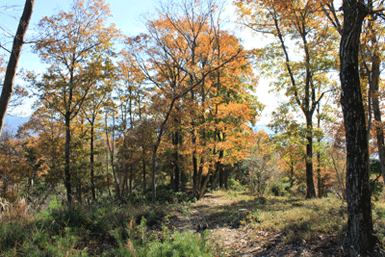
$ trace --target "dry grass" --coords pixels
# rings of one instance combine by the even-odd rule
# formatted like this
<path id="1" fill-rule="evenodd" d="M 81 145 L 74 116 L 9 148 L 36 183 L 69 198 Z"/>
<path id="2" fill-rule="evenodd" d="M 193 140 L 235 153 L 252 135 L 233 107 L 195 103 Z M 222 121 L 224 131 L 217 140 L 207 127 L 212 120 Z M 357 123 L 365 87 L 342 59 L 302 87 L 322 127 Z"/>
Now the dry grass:
<path id="1" fill-rule="evenodd" d="M 300 240 L 311 240 L 321 234 L 331 234 L 340 233 L 343 231 L 346 220 L 346 206 L 341 200 L 334 198 L 329 198 L 306 200 L 290 199 L 279 197 L 269 197 L 265 205 L 260 205 L 255 214 L 259 222 L 256 223 L 256 227 L 265 230 L 277 231 L 278 230 L 283 232 L 289 242 Z"/>
<path id="2" fill-rule="evenodd" d="M 236 221 L 239 209 L 245 208 L 251 212 L 246 220 L 241 222 L 241 225 L 251 226 L 256 233 L 263 231 L 282 234 L 285 243 L 289 243 L 305 241 L 312 241 L 325 236 L 342 236 L 345 230 L 347 219 L 347 212 L 346 203 L 339 199 L 333 197 L 329 198 L 315 199 L 307 200 L 300 198 L 282 197 L 270 196 L 263 198 L 253 196 L 246 193 L 230 191 L 225 192 L 219 191 L 212 194 L 212 199 L 222 199 L 222 204 L 215 207 L 212 206 L 205 210 L 206 215 L 214 217 L 220 217 L 230 224 L 229 221 Z"/>
<path id="3" fill-rule="evenodd" d="M 32 221 L 35 217 L 35 213 L 30 207 L 30 206 L 24 198 L 18 198 L 15 202 L 11 203 L 6 200 L 7 199 L 1 198 L 0 199 L 0 222 L 3 223 L 14 222 L 18 221 L 19 222 L 24 223 Z"/>

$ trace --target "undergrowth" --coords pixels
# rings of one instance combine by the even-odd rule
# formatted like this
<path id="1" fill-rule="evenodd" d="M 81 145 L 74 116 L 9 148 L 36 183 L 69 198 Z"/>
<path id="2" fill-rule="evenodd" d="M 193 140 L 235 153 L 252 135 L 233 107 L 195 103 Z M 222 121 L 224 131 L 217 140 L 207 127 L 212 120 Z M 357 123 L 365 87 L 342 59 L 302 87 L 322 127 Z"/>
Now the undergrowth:
<path id="1" fill-rule="evenodd" d="M 213 251 L 206 242 L 206 235 L 189 231 L 169 231 L 165 225 L 168 221 L 165 217 L 167 212 L 172 212 L 172 206 L 154 205 L 150 206 L 125 204 L 121 205 L 107 201 L 89 206 L 75 206 L 70 207 L 64 206 L 52 196 L 48 208 L 33 216 L 28 213 L 29 207 L 24 201 L 25 207 L 18 203 L 12 205 L 3 201 L 3 206 L 7 207 L 1 214 L 0 219 L 2 223 L 0 227 L 0 256 L 213 256 Z M 185 210 L 187 203 L 183 203 L 183 207 L 179 206 L 174 210 Z M 157 230 L 163 231 L 158 234 Z"/>
<path id="2" fill-rule="evenodd" d="M 177 204 L 169 204 L 145 205 L 127 203 L 119 204 L 111 200 L 107 200 L 87 206 L 64 206 L 52 196 L 49 207 L 37 214 L 23 199 L 11 205 L 3 200 L 1 204 L 4 210 L 0 213 L 0 256 L 185 256 L 217 256 L 221 250 L 213 248 L 212 244 L 207 243 L 210 230 L 200 233 L 192 231 L 176 231 L 168 219 L 177 215 L 182 215 L 187 219 L 191 218 L 190 213 L 194 203 L 181 201 Z M 252 229 L 249 236 L 256 238 L 258 231 L 265 231 L 271 233 L 279 233 L 283 243 L 288 244 L 299 242 L 304 243 L 310 243 L 326 236 L 343 239 L 346 233 L 347 215 L 346 203 L 339 199 L 331 197 L 319 199 L 306 200 L 298 198 L 273 196 L 261 197 L 255 197 L 239 191 L 219 191 L 214 193 L 214 198 L 222 198 L 230 203 L 209 208 L 204 214 L 207 221 L 214 223 L 209 227 L 222 226 L 247 226 Z M 378 201 L 373 201 L 373 216 L 374 230 L 383 246 L 385 242 L 385 200 L 381 196 Z M 239 209 L 246 209 L 250 212 L 246 218 L 238 221 L 238 213 Z"/>

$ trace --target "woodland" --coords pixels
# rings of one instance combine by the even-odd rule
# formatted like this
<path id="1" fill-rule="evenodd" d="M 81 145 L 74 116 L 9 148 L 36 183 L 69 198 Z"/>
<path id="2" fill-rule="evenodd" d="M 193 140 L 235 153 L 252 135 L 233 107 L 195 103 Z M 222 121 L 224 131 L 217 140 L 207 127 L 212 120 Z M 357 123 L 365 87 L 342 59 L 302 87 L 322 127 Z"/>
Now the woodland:
<path id="1" fill-rule="evenodd" d="M 0 102 L 0 256 L 385 256 L 385 157 L 383 121 L 385 89 L 382 81 L 384 42 L 383 0 L 234 0 L 226 3 L 214 0 L 178 0 L 160 1 L 154 15 L 145 16 L 146 32 L 133 36 L 126 36 L 107 20 L 112 14 L 105 0 L 73 0 L 71 8 L 40 19 L 37 34 L 25 39 L 35 0 L 27 0 L 10 50 L 0 41 L 0 47 L 8 53 L 0 57 L 0 74 L 2 89 Z M 28 96 L 34 100 L 32 117 L 14 133 L 3 128 L 5 114 L 20 105 Z M 225 4 L 233 6 L 237 29 L 249 30 L 257 41 L 263 39 L 264 44 L 245 50 L 243 39 L 227 28 L 223 13 Z M 264 110 L 257 91 L 261 86 L 268 86 L 279 105 L 269 116 L 268 132 L 256 129 Z M 42 73 L 17 69 L 21 48 L 28 43 L 46 70 Z M 261 79 L 269 80 L 269 85 L 260 84 Z"/>

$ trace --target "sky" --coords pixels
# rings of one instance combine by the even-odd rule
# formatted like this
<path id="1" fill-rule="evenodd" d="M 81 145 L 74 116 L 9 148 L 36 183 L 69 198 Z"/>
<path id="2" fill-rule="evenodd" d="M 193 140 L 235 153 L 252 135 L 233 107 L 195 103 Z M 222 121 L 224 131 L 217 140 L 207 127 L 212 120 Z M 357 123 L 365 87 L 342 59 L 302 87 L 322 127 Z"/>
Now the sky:
<path id="1" fill-rule="evenodd" d="M 151 17 L 158 5 L 158 0 L 105 0 L 110 6 L 110 11 L 113 16 L 107 21 L 115 23 L 116 27 L 122 31 L 124 35 L 133 36 L 146 31 L 143 20 L 147 17 Z M 0 44 L 9 49 L 12 47 L 12 37 L 16 30 L 25 2 L 25 0 L 0 0 Z M 39 20 L 45 16 L 51 16 L 62 10 L 69 11 L 73 0 L 36 0 L 26 40 L 36 33 Z M 232 30 L 242 41 L 246 49 L 250 49 L 254 47 L 257 42 L 261 43 L 263 39 L 252 36 L 247 30 L 243 30 L 235 24 L 236 17 L 234 13 L 235 8 L 231 4 L 232 0 L 227 0 L 226 9 L 224 13 L 224 17 L 229 19 L 228 29 Z M 267 106 L 259 122 L 265 124 L 269 122 L 269 114 L 277 105 L 277 101 L 273 96 L 268 93 L 269 88 L 267 80 L 260 80 L 256 94 L 261 102 Z M 41 64 L 38 56 L 31 51 L 31 45 L 24 45 L 19 62 L 18 69 L 23 69 L 33 71 L 40 73 L 44 72 L 45 66 Z M 26 116 L 32 113 L 31 106 L 33 99 L 25 100 L 25 105 L 15 110 L 12 114 L 20 116 Z M 4 36 L 4 31 L 8 32 L 12 35 Z M 0 49 L 0 54 L 7 54 L 4 50 Z M 16 83 L 24 83 L 18 77 Z"/>

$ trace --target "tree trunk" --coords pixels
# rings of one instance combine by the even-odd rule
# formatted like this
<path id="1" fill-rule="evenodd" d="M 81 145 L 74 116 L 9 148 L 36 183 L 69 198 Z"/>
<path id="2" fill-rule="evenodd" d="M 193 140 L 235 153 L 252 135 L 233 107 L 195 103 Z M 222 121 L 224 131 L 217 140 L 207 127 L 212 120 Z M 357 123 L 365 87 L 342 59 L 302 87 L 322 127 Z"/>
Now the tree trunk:
<path id="1" fill-rule="evenodd" d="M 155 204 L 156 202 L 156 186 L 155 182 L 156 166 L 156 160 L 157 150 L 157 146 L 154 146 L 153 152 L 152 155 L 152 159 L 151 176 L 151 180 L 152 198 L 152 203 Z"/>
<path id="2" fill-rule="evenodd" d="M 196 151 L 194 150 L 192 154 L 193 170 L 193 191 L 196 196 L 198 193 L 198 161 L 196 157 Z M 193 134 L 193 138 L 192 143 L 195 144 L 194 136 Z"/>
<path id="3" fill-rule="evenodd" d="M 70 168 L 70 141 L 71 137 L 70 124 L 70 114 L 68 111 L 65 116 L 66 137 L 65 144 L 65 165 L 64 174 L 65 172 L 64 183 L 66 188 L 67 194 L 67 199 L 68 205 L 71 205 L 72 199 L 71 177 Z"/>
<path id="4" fill-rule="evenodd" d="M 185 192 L 186 190 L 186 183 L 187 181 L 186 174 L 183 170 L 180 172 L 181 178 L 181 188 L 180 188 L 182 192 Z"/>
<path id="5" fill-rule="evenodd" d="M 129 195 L 133 194 L 132 193 L 133 184 L 133 180 L 132 175 L 130 175 L 129 182 Z"/>
<path id="6" fill-rule="evenodd" d="M 216 190 L 219 182 L 219 186 L 222 187 L 221 181 L 222 165 L 220 161 L 218 161 L 217 161 L 215 165 L 215 173 L 213 175 L 213 181 L 211 187 L 212 190 Z M 223 150 L 220 150 L 219 153 L 219 160 L 221 160 L 223 157 Z"/>
<path id="7" fill-rule="evenodd" d="M 192 154 L 193 174 L 193 193 L 196 195 L 198 195 L 198 183 L 197 179 L 198 173 L 198 161 L 196 155 L 196 136 L 197 138 L 195 127 L 195 121 L 192 117 L 191 123 L 191 127 L 192 127 L 191 131 L 191 135 L 192 139 L 191 138 L 193 151 Z M 191 94 L 191 98 L 193 102 L 195 99 L 194 92 L 192 89 Z M 194 117 L 195 114 L 193 110 L 190 111 L 191 116 Z"/>
<path id="8" fill-rule="evenodd" d="M 318 198 L 322 198 L 324 193 L 323 190 L 323 183 L 321 171 L 320 160 L 320 154 L 318 151 L 317 156 L 317 171 L 316 169 L 317 176 L 317 180 L 318 194 Z"/>
<path id="9" fill-rule="evenodd" d="M 95 188 L 94 175 L 94 124 L 93 122 L 89 125 L 91 125 L 90 136 L 90 164 L 91 168 L 90 173 L 90 178 L 91 186 L 92 198 L 95 202 L 96 198 Z"/>
<path id="10" fill-rule="evenodd" d="M 230 172 L 229 167 L 226 167 L 224 170 L 224 186 L 227 191 L 228 188 L 228 180 L 230 176 Z"/>
<path id="11" fill-rule="evenodd" d="M 322 178 L 321 169 L 321 154 L 319 149 L 321 145 L 321 139 L 319 136 L 318 141 L 317 160 L 317 171 L 316 169 L 317 177 L 318 196 L 318 198 L 322 198 L 324 195 L 324 186 Z M 317 121 L 317 125 L 318 129 L 321 129 L 321 121 L 320 108 L 320 104 L 318 104 L 317 109 L 318 118 Z"/>
<path id="12" fill-rule="evenodd" d="M 146 190 L 146 162 L 144 158 L 145 158 L 145 155 L 143 155 L 142 166 L 143 179 L 142 184 L 142 186 L 143 194 Z"/>
<path id="13" fill-rule="evenodd" d="M 17 67 L 22 47 L 24 43 L 24 38 L 31 18 L 34 4 L 35 0 L 26 0 L 23 12 L 19 22 L 18 28 L 14 39 L 9 61 L 7 66 L 6 73 L 4 78 L 4 82 L 0 99 L 0 136 L 2 129 L 6 113 L 13 91 L 14 78 L 15 78 Z"/>
<path id="14" fill-rule="evenodd" d="M 170 188 L 174 188 L 174 173 L 172 170 L 170 173 Z"/>
<path id="15" fill-rule="evenodd" d="M 173 188 L 175 192 L 178 192 L 179 190 L 180 178 L 179 159 L 178 147 L 179 141 L 179 134 L 180 133 L 177 132 L 173 133 L 172 138 L 174 148 L 173 157 L 174 175 L 175 175 L 174 180 Z"/>
<path id="16" fill-rule="evenodd" d="M 82 204 L 82 189 L 81 185 L 78 185 L 77 190 L 76 194 L 77 192 L 77 199 L 79 204 Z"/>
<path id="17" fill-rule="evenodd" d="M 209 181 L 211 176 L 209 175 L 211 174 L 207 174 L 207 176 L 202 176 L 203 180 L 202 179 L 201 184 L 200 186 L 198 195 L 196 196 L 198 200 L 202 198 L 203 198 L 207 185 L 207 184 Z"/>
<path id="18" fill-rule="evenodd" d="M 381 173 L 383 177 L 385 184 L 385 156 L 384 135 L 379 99 L 379 87 L 380 73 L 381 75 L 380 68 L 381 63 L 380 56 L 380 52 L 379 45 L 377 40 L 377 36 L 374 19 L 373 15 L 370 22 L 371 38 L 371 43 L 374 48 L 372 60 L 372 68 L 370 72 L 371 79 L 370 80 L 370 95 L 372 99 L 372 103 L 373 111 L 375 121 L 375 127 L 378 151 L 380 163 Z M 373 9 L 371 1 L 371 9 Z"/>
<path id="19" fill-rule="evenodd" d="M 110 158 L 111 168 L 113 175 L 115 187 L 115 193 L 118 199 L 121 200 L 120 197 L 121 196 L 120 191 L 119 181 L 118 180 L 115 168 L 114 154 L 115 150 L 115 138 L 114 129 L 112 133 L 111 144 L 110 143 L 108 129 L 108 125 L 107 121 L 108 117 L 108 113 L 106 111 L 105 120 L 105 129 L 107 145 Z M 113 128 L 115 128 L 115 114 L 113 111 Z"/>
<path id="20" fill-rule="evenodd" d="M 306 137 L 307 141 L 306 150 L 306 177 L 307 189 L 306 198 L 315 198 L 316 196 L 314 183 L 313 176 L 313 153 L 312 144 L 313 140 L 312 131 L 312 122 L 311 117 L 306 117 L 307 123 L 307 132 L 308 136 Z"/>
<path id="21" fill-rule="evenodd" d="M 346 186 L 348 210 L 348 220 L 347 235 L 344 245 L 349 253 L 354 256 L 367 254 L 367 252 L 373 250 L 376 241 L 373 233 L 373 229 L 370 194 L 369 187 L 369 157 L 365 115 L 360 84 L 358 56 L 361 32 L 363 20 L 368 14 L 368 10 L 363 1 L 353 0 L 344 0 L 343 4 L 344 22 L 341 36 L 340 51 L 340 76 L 342 93 L 341 94 L 341 103 L 343 111 L 346 136 L 347 161 L 346 176 Z"/>

